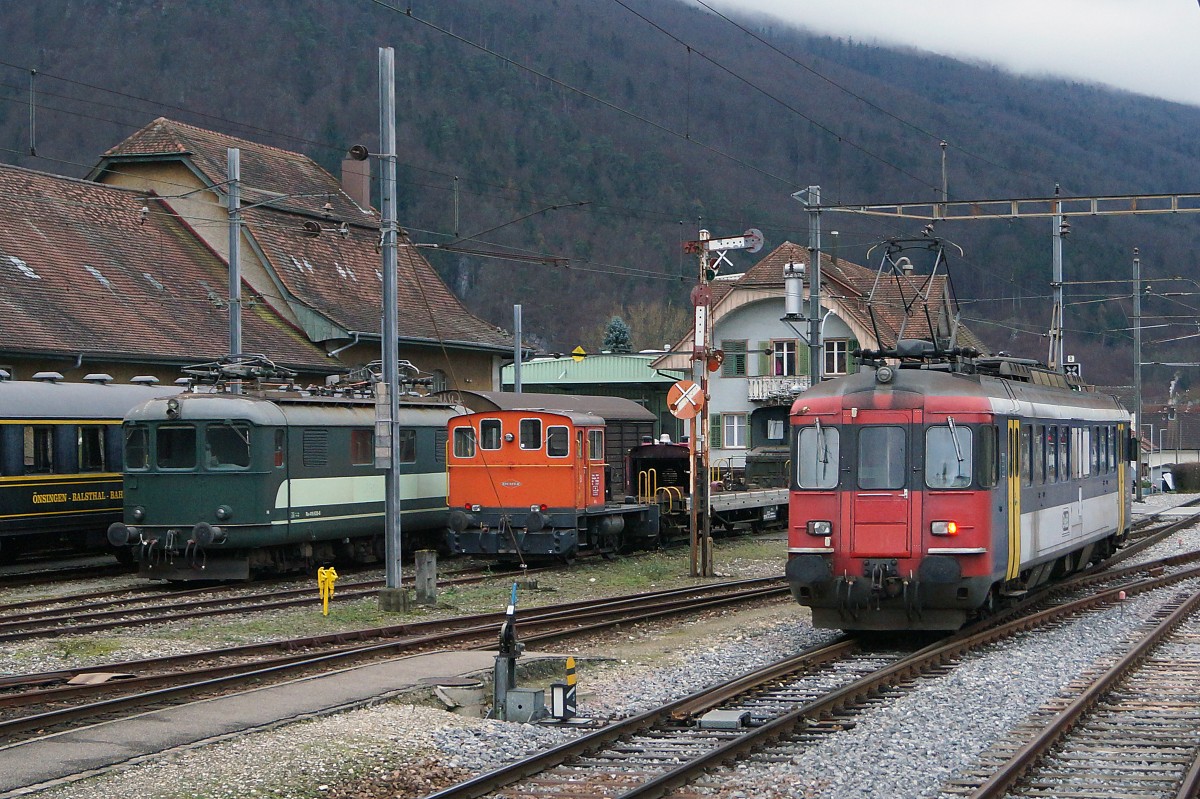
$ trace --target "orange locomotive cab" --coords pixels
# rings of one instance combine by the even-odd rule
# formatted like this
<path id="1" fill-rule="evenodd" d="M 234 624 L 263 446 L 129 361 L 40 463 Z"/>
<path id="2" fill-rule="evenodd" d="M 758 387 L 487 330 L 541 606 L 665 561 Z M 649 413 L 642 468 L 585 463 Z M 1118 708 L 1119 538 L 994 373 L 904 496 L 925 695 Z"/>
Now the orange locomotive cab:
<path id="1" fill-rule="evenodd" d="M 604 419 L 584 412 L 532 410 L 490 410 L 458 417 L 450 422 L 447 467 L 451 515 L 447 541 L 452 552 L 515 559 L 542 556 L 570 558 L 582 550 L 615 551 L 634 538 L 654 538 L 658 531 L 657 507 L 610 501 L 607 483 Z"/>

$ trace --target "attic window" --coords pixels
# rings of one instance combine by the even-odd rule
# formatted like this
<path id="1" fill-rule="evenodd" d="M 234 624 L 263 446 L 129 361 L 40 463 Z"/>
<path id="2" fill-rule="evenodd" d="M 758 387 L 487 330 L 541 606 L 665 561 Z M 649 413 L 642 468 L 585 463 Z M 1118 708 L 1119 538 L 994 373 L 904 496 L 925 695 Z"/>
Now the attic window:
<path id="1" fill-rule="evenodd" d="M 27 264 L 26 262 L 15 256 L 8 256 L 8 258 L 11 263 L 27 277 L 34 279 L 42 279 Z"/>
<path id="2" fill-rule="evenodd" d="M 90 265 L 85 264 L 84 267 L 95 279 L 107 288 L 111 290 L 112 289 L 112 285 L 109 280 L 102 275 L 97 269 Z"/>

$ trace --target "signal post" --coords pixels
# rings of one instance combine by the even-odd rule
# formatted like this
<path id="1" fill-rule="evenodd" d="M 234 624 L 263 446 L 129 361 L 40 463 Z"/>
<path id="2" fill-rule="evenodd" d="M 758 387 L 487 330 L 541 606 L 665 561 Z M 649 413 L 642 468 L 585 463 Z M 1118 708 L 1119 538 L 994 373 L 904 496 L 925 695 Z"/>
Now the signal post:
<path id="1" fill-rule="evenodd" d="M 709 231 L 701 229 L 698 233 L 698 239 L 684 243 L 684 252 L 698 255 L 699 267 L 698 285 L 692 290 L 691 298 L 694 307 L 693 366 L 693 381 L 680 381 L 669 392 L 668 403 L 672 413 L 679 418 L 692 419 L 692 433 L 689 439 L 691 508 L 689 520 L 691 550 L 690 563 L 691 576 L 713 577 L 710 500 L 708 373 L 721 367 L 723 353 L 711 347 L 711 290 L 708 284 L 715 276 L 723 262 L 730 263 L 724 253 L 732 249 L 745 249 L 752 253 L 759 251 L 763 245 L 762 232 L 751 228 L 740 236 L 712 239 Z M 716 253 L 715 258 L 710 258 L 710 253 Z"/>

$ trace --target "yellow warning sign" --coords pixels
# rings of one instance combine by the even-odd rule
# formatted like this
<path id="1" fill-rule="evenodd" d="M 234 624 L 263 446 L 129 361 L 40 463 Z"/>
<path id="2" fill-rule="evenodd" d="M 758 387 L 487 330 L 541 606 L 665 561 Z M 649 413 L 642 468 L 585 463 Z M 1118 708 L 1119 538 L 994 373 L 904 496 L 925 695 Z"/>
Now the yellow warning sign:
<path id="1" fill-rule="evenodd" d="M 577 346 L 571 353 L 572 357 L 575 362 L 582 362 L 587 354 L 585 350 L 581 346 Z"/>

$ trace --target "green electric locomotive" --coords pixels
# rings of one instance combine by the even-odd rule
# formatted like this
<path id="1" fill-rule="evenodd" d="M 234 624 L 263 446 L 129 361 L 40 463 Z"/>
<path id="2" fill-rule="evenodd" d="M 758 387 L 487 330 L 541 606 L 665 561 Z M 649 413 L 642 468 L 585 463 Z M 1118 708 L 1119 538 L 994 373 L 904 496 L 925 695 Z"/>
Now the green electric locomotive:
<path id="1" fill-rule="evenodd" d="M 108 528 L 110 543 L 131 549 L 143 577 L 176 581 L 247 579 L 253 574 L 290 572 L 326 562 L 372 563 L 384 557 L 385 477 L 375 464 L 375 403 L 369 392 L 300 390 L 289 386 L 232 393 L 226 389 L 203 386 L 169 398 L 142 403 L 125 415 L 124 519 Z M 444 402 L 408 396 L 401 401 L 396 446 L 400 448 L 400 524 L 406 540 L 417 542 L 427 532 L 434 541 L 447 521 L 445 448 L 447 421 L 462 409 Z"/>

